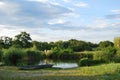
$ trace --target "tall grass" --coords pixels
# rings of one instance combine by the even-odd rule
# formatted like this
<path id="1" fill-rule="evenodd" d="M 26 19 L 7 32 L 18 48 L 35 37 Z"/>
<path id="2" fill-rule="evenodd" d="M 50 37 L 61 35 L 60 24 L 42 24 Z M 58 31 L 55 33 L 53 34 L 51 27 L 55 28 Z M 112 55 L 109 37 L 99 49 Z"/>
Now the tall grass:
<path id="1" fill-rule="evenodd" d="M 24 59 L 28 66 L 29 65 L 34 65 L 39 63 L 39 61 L 44 59 L 45 58 L 45 54 L 41 51 L 37 50 L 30 49 L 26 50 L 26 54 Z"/>
<path id="2" fill-rule="evenodd" d="M 7 65 L 13 65 L 18 66 L 16 65 L 21 65 L 24 57 L 25 53 L 23 49 L 15 48 L 11 47 L 13 48 L 9 48 L 8 50 L 4 50 L 3 57 L 3 62 Z"/>

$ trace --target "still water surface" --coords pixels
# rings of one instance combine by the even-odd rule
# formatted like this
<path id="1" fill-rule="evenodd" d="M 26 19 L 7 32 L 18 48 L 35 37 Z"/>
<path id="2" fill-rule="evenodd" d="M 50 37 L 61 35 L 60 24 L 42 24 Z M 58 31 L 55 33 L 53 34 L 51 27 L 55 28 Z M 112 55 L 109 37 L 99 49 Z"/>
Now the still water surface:
<path id="1" fill-rule="evenodd" d="M 53 68 L 60 68 L 65 69 L 70 68 L 74 68 L 78 67 L 78 66 L 77 62 L 72 60 L 68 61 L 61 61 L 63 60 L 59 61 L 47 60 L 43 60 L 45 61 L 42 61 L 38 64 L 47 64 L 45 63 L 49 64 L 53 64 Z"/>

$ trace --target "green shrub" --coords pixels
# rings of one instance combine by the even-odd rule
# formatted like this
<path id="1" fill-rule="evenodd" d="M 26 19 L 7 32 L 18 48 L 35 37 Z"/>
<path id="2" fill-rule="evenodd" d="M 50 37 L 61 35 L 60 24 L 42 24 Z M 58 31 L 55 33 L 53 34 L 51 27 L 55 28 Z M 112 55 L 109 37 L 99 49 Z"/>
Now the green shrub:
<path id="1" fill-rule="evenodd" d="M 79 66 L 91 66 L 99 64 L 104 63 L 104 61 L 98 60 L 94 60 L 86 58 L 82 58 L 79 62 Z"/>
<path id="2" fill-rule="evenodd" d="M 105 56 L 103 51 L 99 51 L 101 52 L 97 52 L 93 54 L 93 59 L 96 60 L 101 60 L 102 61 L 103 60 L 104 62 L 104 56 Z"/>
<path id="3" fill-rule="evenodd" d="M 0 50 L 0 62 L 2 59 L 2 50 Z"/>
<path id="4" fill-rule="evenodd" d="M 38 64 L 40 60 L 43 60 L 45 56 L 45 54 L 43 54 L 43 52 L 36 50 L 27 50 L 26 53 L 26 57 L 25 57 L 28 65 Z"/>
<path id="5" fill-rule="evenodd" d="M 23 63 L 23 59 L 25 54 L 24 50 L 16 48 L 11 48 L 7 50 L 4 50 L 3 58 L 3 62 L 7 65 L 13 65 L 17 66 L 18 65 L 22 65 Z"/>
<path id="6" fill-rule="evenodd" d="M 104 50 L 104 58 L 106 62 L 114 62 L 115 56 L 116 56 L 116 52 L 117 50 L 113 47 L 108 47 L 108 48 Z"/>
<path id="7" fill-rule="evenodd" d="M 49 55 L 48 56 L 49 58 L 56 59 L 72 59 L 73 57 L 73 53 L 74 53 L 72 49 L 68 48 L 69 49 L 63 49 L 55 47 L 56 48 L 51 49 L 51 51 Z"/>
<path id="8" fill-rule="evenodd" d="M 120 62 L 120 50 L 117 50 L 116 55 L 114 59 L 115 62 Z"/>
<path id="9" fill-rule="evenodd" d="M 103 51 L 95 53 L 94 52 L 93 59 L 95 60 L 99 60 L 107 62 L 114 62 L 114 61 L 116 54 L 116 49 L 113 47 L 109 47 L 105 48 Z"/>
<path id="10" fill-rule="evenodd" d="M 84 52 L 86 53 L 83 52 L 81 53 L 75 53 L 78 54 L 78 58 L 80 59 L 84 58 L 93 59 L 93 53 L 90 53 L 86 52 L 88 53 Z"/>
<path id="11" fill-rule="evenodd" d="M 92 61 L 91 59 L 86 58 L 82 58 L 79 62 L 79 66 L 90 66 Z"/>

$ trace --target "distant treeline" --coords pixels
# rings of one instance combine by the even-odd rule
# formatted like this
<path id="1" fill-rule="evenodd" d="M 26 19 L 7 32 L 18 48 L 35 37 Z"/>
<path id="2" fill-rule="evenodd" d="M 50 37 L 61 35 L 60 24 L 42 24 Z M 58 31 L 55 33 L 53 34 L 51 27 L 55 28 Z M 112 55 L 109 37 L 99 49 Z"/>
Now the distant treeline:
<path id="1" fill-rule="evenodd" d="M 1 36 L 0 39 L 0 49 L 7 49 L 11 47 L 20 48 L 30 48 L 34 46 L 39 50 L 42 51 L 46 50 L 50 50 L 56 47 L 58 48 L 65 49 L 69 48 L 76 52 L 85 51 L 85 50 L 87 51 L 91 51 L 95 49 L 99 49 L 98 50 L 102 48 L 104 48 L 110 46 L 114 46 L 113 42 L 109 41 L 101 41 L 101 42 L 97 44 L 90 42 L 88 42 L 80 40 L 73 39 L 66 41 L 58 40 L 60 41 L 52 42 L 47 43 L 49 42 L 34 41 L 32 41 L 32 40 L 29 33 L 25 32 L 21 32 L 21 33 L 17 35 L 13 38 L 11 38 L 7 36 Z"/>

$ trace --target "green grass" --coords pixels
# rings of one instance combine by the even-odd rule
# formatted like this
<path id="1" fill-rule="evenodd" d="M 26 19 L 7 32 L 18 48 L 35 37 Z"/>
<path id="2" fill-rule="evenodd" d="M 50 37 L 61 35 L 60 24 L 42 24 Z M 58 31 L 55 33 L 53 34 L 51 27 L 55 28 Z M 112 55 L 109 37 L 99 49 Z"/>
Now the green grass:
<path id="1" fill-rule="evenodd" d="M 9 66 L 0 66 L 0 80 L 120 80 L 120 64 L 118 63 L 111 63 L 109 64 L 104 64 L 95 66 L 87 67 L 82 67 L 71 69 L 46 69 L 30 70 L 18 70 L 18 68 L 17 67 Z"/>

